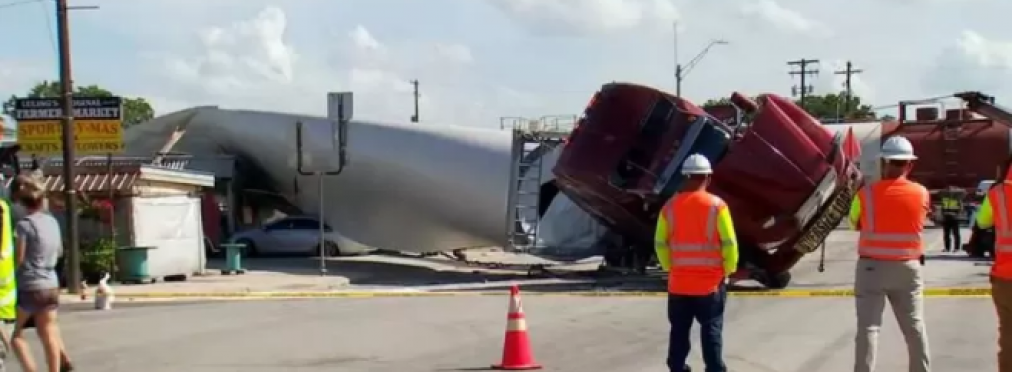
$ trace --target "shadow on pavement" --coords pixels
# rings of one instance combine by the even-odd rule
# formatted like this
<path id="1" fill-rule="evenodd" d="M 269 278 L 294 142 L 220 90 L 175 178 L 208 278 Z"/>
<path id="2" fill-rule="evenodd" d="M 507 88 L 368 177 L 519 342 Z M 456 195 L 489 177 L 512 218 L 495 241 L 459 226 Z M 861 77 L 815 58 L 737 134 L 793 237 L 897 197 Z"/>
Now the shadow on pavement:
<path id="1" fill-rule="evenodd" d="M 422 258 L 372 256 L 326 259 L 326 268 L 328 275 L 347 277 L 351 285 L 408 286 L 439 285 L 496 281 L 504 281 L 530 279 L 526 271 L 506 270 L 491 270 L 478 267 L 468 267 L 449 261 L 440 262 L 433 259 Z M 320 276 L 320 265 L 318 259 L 305 257 L 271 257 L 247 259 L 243 261 L 244 268 L 251 271 L 292 275 Z M 225 266 L 222 260 L 210 260 L 207 266 L 209 270 L 215 270 Z"/>
<path id="2" fill-rule="evenodd" d="M 981 258 L 971 257 L 961 253 L 956 255 L 948 254 L 930 254 L 926 255 L 926 265 L 930 265 L 930 262 L 935 261 L 949 261 L 972 262 L 990 262 L 991 260 L 987 258 Z"/>
<path id="3" fill-rule="evenodd" d="M 552 292 L 581 291 L 597 289 L 606 290 L 645 291 L 664 290 L 664 280 L 655 274 L 640 275 L 594 270 L 574 270 L 561 268 L 529 272 L 530 265 L 518 264 L 494 266 L 482 265 L 469 265 L 463 262 L 437 257 L 423 257 L 384 253 L 374 255 L 328 259 L 325 266 L 329 275 L 346 277 L 353 286 L 423 287 L 433 291 L 478 291 L 507 289 L 514 283 L 521 285 L 524 291 Z M 256 272 L 290 275 L 319 276 L 320 272 L 318 258 L 303 257 L 262 257 L 243 260 L 244 269 Z M 224 263 L 220 260 L 210 260 L 207 266 L 210 271 L 223 267 Z"/>

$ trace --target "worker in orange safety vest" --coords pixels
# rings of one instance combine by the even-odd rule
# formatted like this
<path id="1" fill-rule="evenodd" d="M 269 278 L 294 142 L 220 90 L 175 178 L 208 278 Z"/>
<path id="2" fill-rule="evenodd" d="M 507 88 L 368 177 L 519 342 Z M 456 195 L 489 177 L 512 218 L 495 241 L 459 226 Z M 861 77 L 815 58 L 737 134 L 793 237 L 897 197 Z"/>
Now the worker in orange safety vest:
<path id="1" fill-rule="evenodd" d="M 738 248 L 729 208 L 720 198 L 706 191 L 712 172 L 710 162 L 701 154 L 692 154 L 684 161 L 681 172 L 686 177 L 682 190 L 667 202 L 659 214 L 655 237 L 655 246 L 659 262 L 664 270 L 669 272 L 668 285 L 668 316 L 671 327 L 667 363 L 669 370 L 673 372 L 692 371 L 686 363 L 690 350 L 690 335 L 693 321 L 699 321 L 701 328 L 702 353 L 707 372 L 723 372 L 727 370 L 722 354 L 722 333 L 724 312 L 727 295 L 727 277 L 736 271 L 738 260 Z"/>
<path id="2" fill-rule="evenodd" d="M 881 149 L 883 172 L 881 180 L 863 187 L 852 203 L 849 216 L 852 226 L 860 232 L 854 287 L 857 317 L 857 333 L 856 338 L 854 372 L 870 372 L 874 370 L 876 360 L 878 337 L 882 322 L 885 303 L 888 299 L 908 347 L 910 372 L 929 372 L 930 368 L 928 341 L 923 315 L 923 280 L 922 271 L 924 250 L 921 236 L 930 207 L 929 194 L 925 187 L 907 178 L 916 158 L 912 145 L 906 138 L 894 136 L 885 141 Z"/>
<path id="3" fill-rule="evenodd" d="M 993 255 L 994 262 L 991 269 L 990 276 L 992 287 L 992 296 L 998 318 L 998 348 L 998 372 L 1012 372 L 1012 221 L 1009 216 L 1012 209 L 1012 182 L 1007 177 L 1003 182 L 995 185 L 989 190 L 976 215 L 976 225 L 982 229 L 995 228 L 995 249 Z"/>

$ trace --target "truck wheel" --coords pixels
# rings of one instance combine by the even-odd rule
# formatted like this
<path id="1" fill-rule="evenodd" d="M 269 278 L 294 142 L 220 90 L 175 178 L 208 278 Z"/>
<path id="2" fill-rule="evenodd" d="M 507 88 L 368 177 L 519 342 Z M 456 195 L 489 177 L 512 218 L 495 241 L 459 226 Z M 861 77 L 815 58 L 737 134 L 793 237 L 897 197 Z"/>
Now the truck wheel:
<path id="1" fill-rule="evenodd" d="M 769 289 L 783 289 L 787 287 L 792 279 L 792 274 L 788 271 L 776 274 L 768 274 L 764 276 L 764 280 L 760 282 Z"/>
<path id="2" fill-rule="evenodd" d="M 613 247 L 615 248 L 609 247 L 606 251 L 604 255 L 604 261 L 607 266 L 613 268 L 622 268 L 625 264 L 625 258 L 627 255 L 625 248 Z"/>
<path id="3" fill-rule="evenodd" d="M 986 254 L 985 250 L 978 246 L 974 245 L 968 245 L 965 249 L 969 257 L 976 258 L 984 258 Z"/>

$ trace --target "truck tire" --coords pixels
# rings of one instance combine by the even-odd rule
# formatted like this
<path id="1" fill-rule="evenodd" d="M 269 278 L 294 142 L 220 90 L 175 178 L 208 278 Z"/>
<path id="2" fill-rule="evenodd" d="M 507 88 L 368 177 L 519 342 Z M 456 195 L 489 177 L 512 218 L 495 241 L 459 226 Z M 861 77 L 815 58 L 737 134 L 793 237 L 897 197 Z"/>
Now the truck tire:
<path id="1" fill-rule="evenodd" d="M 777 290 L 786 288 L 790 283 L 792 276 L 789 271 L 785 271 L 777 274 L 768 274 L 764 276 L 764 280 L 759 282 L 769 289 L 777 289 Z"/>

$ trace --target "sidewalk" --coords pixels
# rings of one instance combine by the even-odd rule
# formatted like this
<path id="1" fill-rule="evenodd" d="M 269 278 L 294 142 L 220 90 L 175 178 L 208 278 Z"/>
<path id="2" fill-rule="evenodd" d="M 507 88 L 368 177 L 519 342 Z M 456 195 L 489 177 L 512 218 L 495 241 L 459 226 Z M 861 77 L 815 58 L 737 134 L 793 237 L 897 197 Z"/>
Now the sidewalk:
<path id="1" fill-rule="evenodd" d="M 339 275 L 330 275 L 326 276 L 284 273 L 263 271 L 249 271 L 241 275 L 222 275 L 216 270 L 209 270 L 207 274 L 200 276 L 191 276 L 187 281 L 131 285 L 117 284 L 112 285 L 113 293 L 118 300 L 143 299 L 219 298 L 247 297 L 260 293 L 285 293 L 294 294 L 310 292 L 329 292 L 349 287 L 349 279 Z M 66 294 L 60 299 L 69 302 L 81 302 L 80 296 Z M 87 301 L 92 301 L 96 288 L 91 287 L 87 289 Z"/>
<path id="2" fill-rule="evenodd" d="M 381 255 L 365 256 L 327 259 L 327 276 L 320 276 L 318 260 L 310 258 L 267 258 L 246 260 L 243 264 L 247 271 L 241 275 L 220 275 L 220 269 L 224 265 L 216 260 L 209 261 L 204 275 L 189 277 L 187 281 L 132 285 L 112 284 L 114 294 L 118 301 L 168 299 L 183 299 L 301 297 L 332 297 L 381 292 L 414 293 L 422 291 L 416 288 L 463 283 L 481 283 L 493 278 L 524 279 L 527 273 L 508 270 L 482 269 L 474 267 L 455 265 L 446 260 L 438 258 L 429 259 Z M 78 295 L 65 294 L 62 299 L 67 302 L 82 302 Z M 87 289 L 88 302 L 93 300 L 95 287 Z M 479 258 L 499 258 L 494 254 L 481 254 Z"/>

